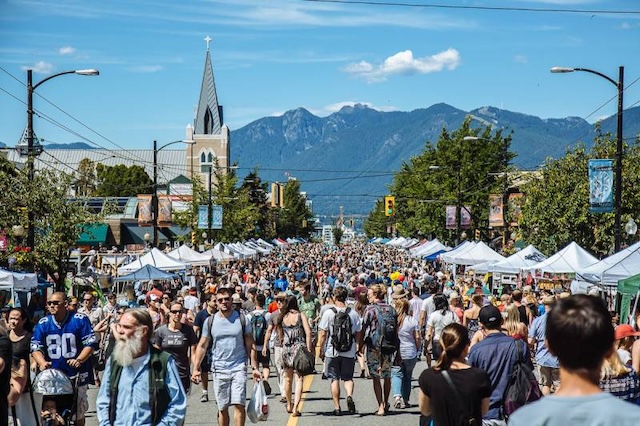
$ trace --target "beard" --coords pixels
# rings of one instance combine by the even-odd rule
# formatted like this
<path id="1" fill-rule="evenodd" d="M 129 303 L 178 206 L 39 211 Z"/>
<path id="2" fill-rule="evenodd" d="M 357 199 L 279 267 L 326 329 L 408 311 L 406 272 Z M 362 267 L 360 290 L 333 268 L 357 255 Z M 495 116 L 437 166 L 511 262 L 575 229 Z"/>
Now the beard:
<path id="1" fill-rule="evenodd" d="M 117 362 L 124 367 L 130 366 L 135 358 L 141 355 L 141 353 L 143 346 L 143 339 L 145 338 L 142 328 L 139 328 L 131 338 L 118 339 L 111 355 L 114 359 Z"/>

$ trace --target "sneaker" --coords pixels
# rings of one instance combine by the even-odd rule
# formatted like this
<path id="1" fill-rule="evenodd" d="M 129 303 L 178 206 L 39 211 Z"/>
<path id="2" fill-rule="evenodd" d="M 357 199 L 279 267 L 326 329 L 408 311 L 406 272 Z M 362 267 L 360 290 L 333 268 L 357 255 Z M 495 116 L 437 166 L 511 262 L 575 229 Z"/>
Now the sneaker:
<path id="1" fill-rule="evenodd" d="M 208 394 L 209 393 L 203 393 L 200 399 L 200 402 L 207 402 L 209 401 Z"/>
<path id="2" fill-rule="evenodd" d="M 341 409 L 334 409 L 331 413 L 331 415 L 336 416 L 341 416 L 342 414 L 342 413 Z"/>
<path id="3" fill-rule="evenodd" d="M 327 377 L 325 373 L 323 371 L 322 376 L 322 380 L 327 380 Z"/>
<path id="4" fill-rule="evenodd" d="M 402 407 L 404 403 L 401 397 L 397 396 L 396 396 L 394 400 L 394 408 L 397 409 L 404 408 Z"/>
<path id="5" fill-rule="evenodd" d="M 355 404 L 351 396 L 348 396 L 346 400 L 347 405 L 349 414 L 354 414 L 356 413 Z"/>
<path id="6" fill-rule="evenodd" d="M 272 391 L 272 390 L 268 382 L 264 381 L 264 387 L 266 395 L 270 395 Z"/>

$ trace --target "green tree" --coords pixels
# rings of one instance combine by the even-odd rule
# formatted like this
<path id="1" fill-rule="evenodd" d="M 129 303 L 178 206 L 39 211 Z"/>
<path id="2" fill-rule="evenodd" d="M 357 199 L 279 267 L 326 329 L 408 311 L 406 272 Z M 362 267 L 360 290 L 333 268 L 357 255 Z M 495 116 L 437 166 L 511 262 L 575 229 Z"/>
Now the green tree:
<path id="1" fill-rule="evenodd" d="M 471 127 L 472 119 L 467 117 L 459 129 L 450 132 L 444 127 L 435 145 L 427 141 L 424 151 L 403 164 L 390 185 L 390 193 L 395 196 L 396 216 L 385 218 L 380 201 L 365 223 L 367 233 L 374 231 L 386 234 L 387 224 L 394 224 L 399 234 L 417 236 L 426 235 L 453 242 L 459 238 L 454 230 L 445 230 L 446 205 L 470 206 L 472 221 L 471 228 L 488 228 L 488 196 L 492 193 L 502 193 L 504 189 L 504 174 L 506 161 L 510 161 L 515 155 L 509 151 L 512 135 L 503 136 L 501 130 L 493 132 L 490 126 L 475 129 Z M 469 136 L 476 137 L 476 140 L 464 140 Z"/>
<path id="2" fill-rule="evenodd" d="M 616 150 L 616 142 L 611 134 L 602 134 L 598 126 L 594 145 L 588 151 L 583 143 L 568 149 L 564 158 L 547 160 L 540 170 L 538 175 L 520 188 L 525 194 L 525 199 L 522 209 L 522 217 L 519 223 L 521 236 L 545 253 L 554 253 L 573 241 L 591 252 L 606 255 L 613 251 L 614 241 L 614 213 L 589 213 L 589 200 L 588 163 L 589 159 L 614 158 Z M 625 156 L 623 162 L 622 211 L 622 226 L 631 217 L 637 220 L 640 209 L 640 149 L 637 140 L 625 149 Z M 622 237 L 627 237 L 623 228 Z"/>
<path id="3" fill-rule="evenodd" d="M 124 165 L 108 166 L 98 163 L 96 166 L 97 179 L 99 183 L 95 193 L 96 196 L 103 197 L 133 197 L 139 194 L 149 194 L 153 193 L 153 182 L 146 173 L 144 167 L 137 165 L 133 165 L 128 167 Z"/>
<path id="4" fill-rule="evenodd" d="M 335 245 L 338 246 L 340 245 L 342 237 L 344 233 L 342 229 L 338 226 L 334 226 L 332 229 L 333 240 Z"/>
<path id="5" fill-rule="evenodd" d="M 34 178 L 30 181 L 25 171 L 16 171 L 3 160 L 2 168 L 10 173 L 0 173 L 0 229 L 10 229 L 14 225 L 21 225 L 27 230 L 27 205 L 32 209 L 35 205 L 35 248 L 29 248 L 30 254 L 26 258 L 26 264 L 18 264 L 17 266 L 30 269 L 32 265 L 53 277 L 59 277 L 58 286 L 62 286 L 68 259 L 71 251 L 81 233 L 82 225 L 100 221 L 101 216 L 91 214 L 81 202 L 71 202 L 66 193 L 74 181 L 74 176 L 53 170 L 42 170 L 35 174 Z M 0 252 L 0 263 L 6 266 L 12 252 Z M 12 246 L 24 245 L 24 238 L 20 241 L 11 236 Z"/>
<path id="6" fill-rule="evenodd" d="M 311 220 L 313 215 L 308 206 L 306 198 L 300 193 L 300 182 L 296 180 L 290 179 L 284 186 L 284 208 L 278 210 L 277 229 L 277 235 L 284 237 L 299 237 L 308 238 L 313 231 L 313 224 Z"/>
<path id="7" fill-rule="evenodd" d="M 365 219 L 363 228 L 365 233 L 369 238 L 376 237 L 385 237 L 389 236 L 388 232 L 388 227 L 391 223 L 391 218 L 385 216 L 384 209 L 384 199 L 379 199 L 376 203 L 375 207 Z"/>
<path id="8" fill-rule="evenodd" d="M 84 158 L 78 165 L 76 185 L 76 195 L 82 197 L 87 197 L 92 195 L 96 189 L 96 164 L 88 158 Z"/>
<path id="9" fill-rule="evenodd" d="M 183 229 L 191 228 L 196 236 L 196 243 L 199 243 L 203 241 L 200 233 L 197 228 L 199 204 L 206 205 L 208 202 L 208 194 L 199 176 L 195 174 L 192 178 L 192 195 L 191 199 L 187 204 L 187 209 L 182 211 L 172 211 L 172 223 Z M 186 235 L 178 238 L 179 241 L 186 242 L 191 242 L 191 235 Z"/>
<path id="10" fill-rule="evenodd" d="M 252 237 L 258 238 L 259 237 L 270 239 L 275 238 L 275 229 L 272 218 L 271 211 L 267 203 L 267 182 L 263 183 L 258 175 L 258 170 L 255 169 L 245 177 L 240 187 L 248 192 L 249 203 L 256 207 L 258 215 L 257 219 L 254 225 L 254 231 Z"/>

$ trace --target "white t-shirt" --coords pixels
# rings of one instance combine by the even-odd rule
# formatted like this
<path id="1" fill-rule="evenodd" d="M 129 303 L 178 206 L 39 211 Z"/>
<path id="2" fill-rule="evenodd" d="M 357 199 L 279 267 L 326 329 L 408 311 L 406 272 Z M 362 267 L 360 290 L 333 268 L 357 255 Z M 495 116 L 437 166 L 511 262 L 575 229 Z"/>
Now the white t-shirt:
<path id="1" fill-rule="evenodd" d="M 434 329 L 433 341 L 439 341 L 442 332 L 445 327 L 450 324 L 455 322 L 459 323 L 458 316 L 453 312 L 447 309 L 443 315 L 441 311 L 436 311 L 431 314 L 428 319 L 427 323 L 427 327 L 432 326 Z"/>
<path id="2" fill-rule="evenodd" d="M 188 295 L 184 297 L 184 308 L 190 310 L 196 314 L 199 310 L 200 302 L 199 300 L 196 296 Z"/>
<path id="3" fill-rule="evenodd" d="M 398 331 L 398 335 L 400 342 L 400 354 L 402 359 L 415 359 L 418 353 L 415 338 L 415 333 L 419 327 L 418 322 L 411 316 L 406 315 L 404 318 L 402 325 Z"/>
<path id="4" fill-rule="evenodd" d="M 341 352 L 335 351 L 332 345 L 331 340 L 333 326 L 336 313 L 330 308 L 323 313 L 318 327 L 326 332 L 327 340 L 325 354 L 328 357 L 335 357 L 340 356 L 350 358 L 355 358 L 355 342 L 356 344 L 355 333 L 362 331 L 362 319 L 358 313 L 353 309 L 349 308 L 349 316 L 351 319 L 352 331 L 354 335 L 353 343 L 349 351 Z M 335 307 L 337 312 L 345 311 L 348 308 L 343 308 Z"/>

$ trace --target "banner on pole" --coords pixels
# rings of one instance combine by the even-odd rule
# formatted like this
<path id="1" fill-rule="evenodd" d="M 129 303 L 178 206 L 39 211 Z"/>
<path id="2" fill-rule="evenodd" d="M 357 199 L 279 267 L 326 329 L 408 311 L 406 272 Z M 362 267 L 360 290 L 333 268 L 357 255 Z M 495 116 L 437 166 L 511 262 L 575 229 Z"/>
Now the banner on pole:
<path id="1" fill-rule="evenodd" d="M 589 188 L 589 211 L 593 213 L 604 213 L 613 212 L 613 160 L 609 159 L 591 159 L 588 164 Z"/>
<path id="2" fill-rule="evenodd" d="M 169 195 L 159 195 L 158 198 L 158 227 L 170 227 L 172 224 L 172 203 L 171 199 Z"/>
<path id="3" fill-rule="evenodd" d="M 152 196 L 147 194 L 137 194 L 138 204 L 138 226 L 149 226 L 153 224 L 152 207 Z"/>
<path id="4" fill-rule="evenodd" d="M 457 214 L 455 205 L 450 205 L 446 206 L 446 220 L 445 229 L 456 229 L 456 220 Z"/>
<path id="5" fill-rule="evenodd" d="M 208 229 L 208 206 L 206 205 L 199 205 L 198 208 L 198 219 L 197 228 L 200 229 Z"/>
<path id="6" fill-rule="evenodd" d="M 212 207 L 212 216 L 211 229 L 222 229 L 223 206 L 213 204 Z M 209 224 L 208 221 L 208 205 L 198 205 L 198 229 L 208 229 Z"/>
<path id="7" fill-rule="evenodd" d="M 212 208 L 212 229 L 222 229 L 223 219 L 223 207 L 219 205 L 213 205 Z"/>
<path id="8" fill-rule="evenodd" d="M 469 229 L 471 226 L 471 206 L 467 205 L 465 205 L 460 207 L 460 225 L 461 229 Z"/>
<path id="9" fill-rule="evenodd" d="M 489 203 L 490 207 L 489 216 L 489 226 L 495 228 L 504 227 L 503 214 L 503 195 L 491 194 L 489 196 Z"/>

